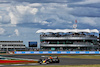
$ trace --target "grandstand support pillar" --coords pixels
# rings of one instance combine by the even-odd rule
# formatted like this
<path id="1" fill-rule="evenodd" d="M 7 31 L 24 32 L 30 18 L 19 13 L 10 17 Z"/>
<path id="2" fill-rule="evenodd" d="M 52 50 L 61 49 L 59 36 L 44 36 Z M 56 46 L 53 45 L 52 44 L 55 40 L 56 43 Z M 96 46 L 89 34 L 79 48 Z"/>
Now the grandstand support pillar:
<path id="1" fill-rule="evenodd" d="M 0 51 L 2 49 L 2 45 L 0 43 Z"/>
<path id="2" fill-rule="evenodd" d="M 92 47 L 92 50 L 94 50 L 94 44 Z"/>
<path id="3" fill-rule="evenodd" d="M 15 50 L 15 44 L 14 46 L 14 52 Z"/>
<path id="4" fill-rule="evenodd" d="M 8 43 L 7 45 L 7 54 L 8 52 Z"/>

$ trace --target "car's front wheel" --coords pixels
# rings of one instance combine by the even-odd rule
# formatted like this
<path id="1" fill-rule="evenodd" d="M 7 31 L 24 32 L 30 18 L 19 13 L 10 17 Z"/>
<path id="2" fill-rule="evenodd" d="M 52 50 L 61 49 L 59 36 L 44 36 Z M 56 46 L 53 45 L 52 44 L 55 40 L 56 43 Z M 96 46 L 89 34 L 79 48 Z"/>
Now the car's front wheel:
<path id="1" fill-rule="evenodd" d="M 41 64 L 42 64 L 42 61 L 38 62 Z"/>
<path id="2" fill-rule="evenodd" d="M 42 64 L 42 59 L 41 60 L 40 58 L 39 63 Z"/>

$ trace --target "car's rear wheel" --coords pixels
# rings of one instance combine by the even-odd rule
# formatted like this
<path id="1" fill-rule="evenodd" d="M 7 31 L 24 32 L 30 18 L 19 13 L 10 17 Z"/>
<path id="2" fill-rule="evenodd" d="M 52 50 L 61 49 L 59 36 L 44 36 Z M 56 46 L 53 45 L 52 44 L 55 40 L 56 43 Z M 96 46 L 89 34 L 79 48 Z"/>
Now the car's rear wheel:
<path id="1" fill-rule="evenodd" d="M 55 62 L 57 63 L 61 62 L 59 61 L 59 60 Z"/>
<path id="2" fill-rule="evenodd" d="M 53 60 L 49 59 L 49 62 L 52 63 L 52 61 Z"/>

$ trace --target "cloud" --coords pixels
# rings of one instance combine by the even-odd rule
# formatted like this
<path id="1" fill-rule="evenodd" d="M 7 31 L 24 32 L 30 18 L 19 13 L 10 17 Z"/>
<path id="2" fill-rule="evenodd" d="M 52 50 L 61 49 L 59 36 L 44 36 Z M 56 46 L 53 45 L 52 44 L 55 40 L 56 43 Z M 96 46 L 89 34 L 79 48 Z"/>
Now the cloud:
<path id="1" fill-rule="evenodd" d="M 38 12 L 38 9 L 36 8 L 32 8 L 28 6 L 19 5 L 21 6 L 16 6 L 16 9 L 20 14 L 31 13 L 34 15 Z M 33 6 L 35 6 L 34 4 Z M 37 5 L 37 4 L 36 3 L 36 5 Z"/>
<path id="2" fill-rule="evenodd" d="M 100 3 L 100 0 L 85 0 L 83 1 L 75 3 L 78 4 L 87 4 L 96 3 Z"/>
<path id="3" fill-rule="evenodd" d="M 94 22 L 89 22 L 89 21 L 85 22 L 83 22 L 81 23 L 87 24 L 87 22 L 89 23 L 88 24 L 92 26 L 93 24 L 97 25 L 95 24 L 99 23 L 94 20 L 91 19 L 94 17 L 98 17 L 96 18 L 100 17 L 99 14 L 100 14 L 99 10 L 100 11 L 98 8 L 82 7 L 78 7 L 78 6 L 74 8 L 75 7 L 69 7 L 69 4 L 55 3 L 27 3 L 23 2 L 23 3 L 15 5 L 9 9 L 9 15 L 11 22 L 12 25 L 23 27 L 38 28 L 67 28 L 65 27 L 70 28 L 72 28 L 72 26 L 74 22 L 75 19 L 77 19 L 81 21 L 83 21 L 82 17 L 83 18 L 86 20 L 90 20 Z M 69 1 L 67 2 L 73 2 L 73 3 L 70 4 L 73 5 L 74 5 L 74 2 L 74 1 Z M 76 1 L 79 2 L 81 1 Z M 84 18 L 85 17 L 87 18 Z M 90 17 L 92 18 L 89 18 Z"/>
<path id="4" fill-rule="evenodd" d="M 6 30 L 6 36 L 11 37 L 19 36 L 19 30 L 14 28 L 15 29 L 11 28 L 8 27 L 8 30 L 6 27 L 7 32 Z M 10 32 L 8 32 L 9 30 L 10 28 Z"/>
<path id="5" fill-rule="evenodd" d="M 19 37 L 19 33 L 18 29 L 14 29 L 16 30 L 14 31 L 17 37 L 18 35 Z"/>
<path id="6" fill-rule="evenodd" d="M 0 28 L 0 35 L 4 34 L 5 30 L 6 29 Z"/>
<path id="7" fill-rule="evenodd" d="M 16 25 L 12 24 L 0 24 L 0 27 L 16 27 Z"/>
<path id="8" fill-rule="evenodd" d="M 93 8 L 100 8 L 100 3 L 98 2 L 99 3 L 95 3 L 83 4 L 79 4 L 75 3 L 77 4 L 72 3 L 68 4 L 68 7 L 73 8 L 77 8 L 75 7 L 79 8 L 78 7 L 84 8 L 82 7 L 88 8 L 86 7 Z"/>
<path id="9" fill-rule="evenodd" d="M 42 5 L 39 3 L 33 3 L 28 5 L 31 7 L 37 7 Z"/>
<path id="10" fill-rule="evenodd" d="M 82 29 L 80 28 L 85 29 L 87 28 L 92 29 L 99 29 L 100 27 L 99 28 L 100 22 L 99 24 L 100 18 L 100 4 L 99 0 L 62 0 L 64 1 L 58 0 L 25 0 L 0 0 L 0 27 L 2 27 L 0 34 L 1 40 L 3 39 L 10 40 L 22 40 L 26 42 L 29 40 L 38 41 L 39 41 L 39 34 L 34 33 L 39 29 L 63 29 L 70 28 L 72 29 L 76 19 L 77 19 L 77 21 L 78 27 L 76 28 Z"/>
<path id="11" fill-rule="evenodd" d="M 4 0 L 0 0 L 0 4 L 5 4 L 6 2 L 6 4 L 10 3 L 10 1 Z"/>
<path id="12" fill-rule="evenodd" d="M 86 2 L 83 0 L 79 0 L 81 1 L 77 0 L 77 1 L 71 0 L 69 1 L 65 0 L 62 2 L 66 2 L 64 3 L 59 3 L 61 2 L 60 0 L 53 1 L 55 2 L 60 2 L 58 3 L 51 3 L 50 2 L 54 2 L 51 0 L 48 1 L 44 0 L 44 2 L 49 2 L 49 3 L 41 3 L 43 2 L 38 3 L 38 1 L 33 1 L 35 2 L 31 1 L 23 0 L 22 1 L 18 1 L 16 2 L 20 2 L 22 3 L 11 2 L 11 5 L 6 4 L 10 7 L 5 8 L 6 11 L 8 11 L 4 13 L 8 13 L 8 17 L 6 14 L 5 17 L 3 17 L 4 15 L 1 16 L 1 20 L 3 23 L 4 25 L 4 22 L 8 24 L 15 25 L 13 26 L 28 27 L 33 27 L 37 28 L 35 27 L 39 28 L 37 27 L 44 28 L 53 28 L 53 27 L 55 28 L 60 25 L 68 25 L 69 28 L 72 23 L 73 25 L 73 22 L 76 18 L 81 17 L 99 17 L 99 9 L 89 8 L 82 7 L 78 7 L 72 8 L 74 7 L 69 7 L 70 3 L 72 5 L 74 5 L 74 3 L 82 2 Z M 59 28 L 65 28 L 64 26 L 60 26 Z M 9 20 L 7 20 L 3 21 L 5 20 L 2 20 L 7 18 Z M 67 2 L 69 3 L 67 5 L 66 1 Z M 29 3 L 32 2 L 34 3 Z"/>
<path id="13" fill-rule="evenodd" d="M 22 2 L 35 3 L 64 3 L 68 1 L 66 0 L 62 0 L 64 1 L 58 0 L 13 0 L 18 2 Z"/>
<path id="14" fill-rule="evenodd" d="M 30 1 L 28 0 L 16 0 L 18 1 L 14 0 L 8 1 L 5 0 L 5 2 L 10 2 L 11 4 L 6 4 L 6 6 L 8 5 L 8 7 L 4 8 L 3 7 L 5 7 L 5 5 L 1 4 L 0 5 L 3 6 L 2 8 L 3 11 L 0 12 L 2 14 L 4 14 L 0 16 L 0 21 L 2 22 L 1 26 L 4 26 L 4 24 L 8 24 L 6 26 L 8 25 L 9 27 L 11 23 L 11 26 L 30 27 L 37 28 L 67 28 L 63 26 L 68 26 L 66 27 L 71 28 L 71 26 L 74 22 L 75 19 L 77 19 L 81 21 L 86 20 L 90 20 L 88 21 L 86 22 L 85 21 L 81 23 L 87 24 L 87 23 L 88 22 L 88 24 L 92 25 L 94 24 L 96 26 L 97 23 L 98 25 L 98 20 L 100 16 L 100 10 L 99 8 L 97 4 L 96 6 L 96 3 L 100 3 L 99 0 L 76 0 L 78 1 L 70 0 L 71 1 L 63 0 L 64 1 L 56 0 L 55 1 L 51 0 L 38 1 L 34 0 L 35 1 L 31 0 Z M 89 6 L 90 3 L 93 6 Z M 95 18 L 95 20 L 93 19 L 91 18 Z M 89 22 L 91 20 L 91 23 Z M 98 8 L 94 8 L 97 7 L 98 7 Z"/>
<path id="15" fill-rule="evenodd" d="M 53 3 L 51 3 L 48 5 L 48 4 L 40 4 L 40 3 L 34 3 L 34 5 L 33 4 L 30 5 L 30 4 L 27 3 L 27 4 L 23 3 L 22 4 L 16 5 L 12 7 L 8 10 L 9 11 L 9 17 L 10 17 L 11 23 L 12 25 L 17 25 L 17 26 L 20 26 L 23 27 L 24 24 L 24 28 L 26 26 L 26 27 L 32 27 L 32 26 L 29 25 L 33 25 L 33 27 L 40 27 L 41 28 L 41 27 L 44 28 L 44 27 L 46 28 L 46 27 L 48 28 L 49 27 L 50 28 L 50 25 L 51 27 L 53 26 L 54 28 L 56 25 L 55 25 L 55 22 L 57 25 L 58 23 L 67 23 L 66 21 L 68 20 L 68 24 L 69 22 L 72 22 L 68 20 L 68 19 L 66 20 L 66 18 L 62 16 L 65 15 L 65 16 L 68 15 L 68 13 L 66 13 L 66 15 L 65 15 L 65 12 L 67 12 L 73 8 L 67 8 L 67 5 L 66 4 L 53 4 Z M 47 26 L 44 26 L 44 25 L 47 25 Z M 63 10 L 61 10 L 63 8 Z M 56 12 L 58 10 L 58 12 Z M 63 11 L 63 14 L 62 11 Z M 61 5 L 63 5 L 61 6 Z M 65 8 L 66 7 L 66 8 Z M 64 8 L 65 8 L 65 9 Z M 70 16 L 69 16 L 70 17 Z M 62 17 L 62 18 L 61 17 Z M 26 24 L 26 25 L 25 25 Z M 54 26 L 55 25 L 55 26 Z"/>
<path id="16" fill-rule="evenodd" d="M 11 22 L 11 24 L 15 24 L 15 26 L 18 22 L 17 23 L 17 18 L 15 16 L 11 11 L 9 14 Z"/>
<path id="17" fill-rule="evenodd" d="M 74 10 L 70 12 L 70 14 L 81 17 L 100 17 L 100 14 L 99 16 L 100 12 L 100 9 L 95 8 L 83 7 L 84 8 L 81 7 L 77 7 L 73 9 Z"/>
<path id="18" fill-rule="evenodd" d="M 37 8 L 33 8 L 28 6 L 18 5 L 20 6 L 15 6 L 11 8 L 9 9 L 11 9 L 9 13 L 10 18 L 11 20 L 11 24 L 16 24 L 14 25 L 18 24 L 23 23 L 28 23 L 33 22 L 33 19 L 32 19 L 34 16 L 38 11 L 38 9 Z"/>

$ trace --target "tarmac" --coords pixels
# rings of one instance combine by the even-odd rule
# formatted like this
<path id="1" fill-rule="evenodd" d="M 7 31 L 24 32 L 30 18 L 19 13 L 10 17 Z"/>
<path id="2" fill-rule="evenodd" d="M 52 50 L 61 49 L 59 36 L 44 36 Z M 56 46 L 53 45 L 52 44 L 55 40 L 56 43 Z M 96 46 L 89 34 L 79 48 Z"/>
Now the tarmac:
<path id="1" fill-rule="evenodd" d="M 86 59 L 72 58 L 58 58 L 60 59 L 60 63 L 56 63 L 48 64 L 49 65 L 85 65 L 96 64 L 100 64 L 100 59 Z M 37 59 L 38 60 L 42 58 L 43 57 L 40 57 L 44 55 L 5 55 L 2 57 L 7 57 L 18 58 L 31 59 Z M 45 54 L 45 56 L 46 56 L 46 55 Z"/>

